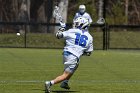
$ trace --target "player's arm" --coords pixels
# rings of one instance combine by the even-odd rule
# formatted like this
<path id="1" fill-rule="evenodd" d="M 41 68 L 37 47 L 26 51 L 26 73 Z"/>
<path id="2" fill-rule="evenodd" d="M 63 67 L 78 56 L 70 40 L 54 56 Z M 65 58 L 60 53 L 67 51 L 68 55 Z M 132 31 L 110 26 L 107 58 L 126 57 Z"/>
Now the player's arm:
<path id="1" fill-rule="evenodd" d="M 89 20 L 90 24 L 93 22 L 90 16 L 89 15 Z"/>
<path id="2" fill-rule="evenodd" d="M 60 27 L 59 30 L 58 32 L 57 30 L 56 36 L 58 39 L 63 38 L 64 38 L 68 37 L 69 33 L 69 29 L 67 32 L 64 28 Z"/>
<path id="3" fill-rule="evenodd" d="M 73 19 L 73 23 L 75 19 L 78 18 L 78 13 L 76 13 Z"/>
<path id="4" fill-rule="evenodd" d="M 90 25 L 93 21 L 91 17 L 90 14 L 87 13 L 87 15 Z"/>
<path id="5" fill-rule="evenodd" d="M 93 48 L 93 42 L 92 44 L 93 40 L 91 40 L 89 44 L 87 49 L 84 51 L 83 55 L 86 56 L 90 56 L 92 54 Z"/>
<path id="6" fill-rule="evenodd" d="M 64 31 L 66 30 L 66 24 L 62 22 L 60 22 L 60 24 L 59 31 L 57 31 L 56 36 L 58 39 L 63 38 L 64 37 L 63 32 Z"/>

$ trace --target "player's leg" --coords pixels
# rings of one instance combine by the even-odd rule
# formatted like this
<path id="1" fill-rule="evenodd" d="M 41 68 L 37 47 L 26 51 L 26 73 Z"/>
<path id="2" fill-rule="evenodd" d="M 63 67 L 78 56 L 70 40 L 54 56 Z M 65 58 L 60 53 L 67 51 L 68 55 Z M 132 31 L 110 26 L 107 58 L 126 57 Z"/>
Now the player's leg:
<path id="1" fill-rule="evenodd" d="M 50 91 L 50 87 L 55 84 L 59 83 L 65 80 L 69 80 L 77 68 L 78 66 L 78 64 L 73 64 L 71 65 L 65 65 L 65 69 L 62 75 L 59 76 L 54 79 L 55 80 L 47 81 L 45 83 L 45 89 L 46 93 L 49 93 Z M 70 89 L 70 86 L 69 88 L 68 83 L 64 82 L 61 84 L 61 88 L 68 89 Z"/>
<path id="2" fill-rule="evenodd" d="M 70 89 L 70 87 L 68 83 L 70 78 L 72 77 L 69 77 L 65 80 L 63 80 L 60 86 L 62 88 L 66 89 Z M 78 64 L 75 64 L 77 65 L 73 68 L 73 72 L 71 76 L 72 76 L 78 67 Z"/>
<path id="3" fill-rule="evenodd" d="M 53 84 L 56 84 L 62 82 L 63 80 L 67 80 L 66 79 L 71 77 L 72 75 L 70 72 L 64 71 L 65 72 L 61 75 L 57 77 L 53 80 L 52 79 Z"/>
<path id="4" fill-rule="evenodd" d="M 48 81 L 45 82 L 45 91 L 46 93 L 50 93 L 50 87 L 55 84 L 62 82 L 62 81 L 67 79 L 71 77 L 72 75 L 72 73 L 65 71 L 64 70 L 63 74 L 55 78 L 54 80 Z"/>
<path id="5" fill-rule="evenodd" d="M 64 59 L 63 57 L 64 61 L 64 67 L 65 65 L 63 74 L 55 78 L 55 79 L 50 81 L 46 81 L 45 86 L 45 88 L 47 93 L 50 92 L 50 86 L 53 86 L 51 85 L 56 84 L 65 80 L 69 80 L 70 78 L 73 74 L 77 68 L 78 66 L 78 65 L 77 61 L 78 63 L 77 59 L 78 61 L 77 57 L 76 57 L 70 53 L 65 52 L 67 53 L 65 53 L 64 51 Z M 66 86 L 62 87 L 62 88 L 66 88 L 64 87 Z"/>
<path id="6" fill-rule="evenodd" d="M 65 52 L 64 53 L 64 59 L 63 57 L 65 65 L 66 63 L 70 63 L 69 62 L 74 64 L 72 67 L 72 65 L 69 67 L 65 67 L 65 69 L 66 71 L 66 68 L 70 68 L 71 69 L 71 73 L 74 74 L 74 73 L 78 67 L 78 65 L 79 59 L 75 56 L 72 54 L 68 56 L 65 56 L 69 53 Z M 69 79 L 72 77 L 70 77 L 68 78 L 61 83 L 60 87 L 66 89 L 70 89 L 69 84 L 68 86 Z"/>

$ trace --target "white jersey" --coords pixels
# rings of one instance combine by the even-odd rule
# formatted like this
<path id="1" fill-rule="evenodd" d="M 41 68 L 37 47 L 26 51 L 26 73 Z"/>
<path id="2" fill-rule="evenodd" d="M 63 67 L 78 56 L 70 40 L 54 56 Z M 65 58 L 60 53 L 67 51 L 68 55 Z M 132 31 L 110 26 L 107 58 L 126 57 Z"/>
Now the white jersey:
<path id="1" fill-rule="evenodd" d="M 89 23 L 92 23 L 92 20 L 90 15 L 86 12 L 82 15 L 78 12 L 75 14 L 75 18 L 74 16 L 73 22 L 76 18 L 81 17 L 83 17 L 89 20 Z"/>
<path id="2" fill-rule="evenodd" d="M 67 51 L 73 54 L 79 58 L 84 52 L 92 52 L 93 50 L 93 40 L 92 36 L 87 32 L 89 31 L 83 31 L 79 29 L 70 29 L 67 31 L 62 32 L 63 34 L 63 36 L 66 40 L 66 46 L 64 47 L 64 51 Z"/>

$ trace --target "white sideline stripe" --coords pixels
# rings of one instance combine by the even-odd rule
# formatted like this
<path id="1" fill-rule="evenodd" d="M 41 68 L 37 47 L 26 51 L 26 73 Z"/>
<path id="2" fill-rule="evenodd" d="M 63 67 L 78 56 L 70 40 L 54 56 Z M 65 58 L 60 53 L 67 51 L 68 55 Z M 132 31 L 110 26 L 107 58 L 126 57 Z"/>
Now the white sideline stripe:
<path id="1" fill-rule="evenodd" d="M 79 82 L 83 83 L 86 82 L 99 83 L 140 83 L 140 80 L 91 80 L 81 81 L 77 80 L 75 81 L 75 80 L 73 82 L 77 82 L 81 83 Z"/>
<path id="2" fill-rule="evenodd" d="M 8 80 L 4 80 L 0 81 L 0 83 L 42 83 L 46 81 L 33 80 L 18 80 L 16 81 L 12 80 L 14 81 Z"/>
<path id="3" fill-rule="evenodd" d="M 70 80 L 70 82 L 74 82 L 83 83 L 140 83 L 140 80 L 84 80 L 86 81 L 80 80 Z M 46 81 L 36 80 L 12 80 L 14 81 L 10 80 L 12 81 L 8 80 L 0 80 L 0 84 L 9 83 L 43 83 Z"/>

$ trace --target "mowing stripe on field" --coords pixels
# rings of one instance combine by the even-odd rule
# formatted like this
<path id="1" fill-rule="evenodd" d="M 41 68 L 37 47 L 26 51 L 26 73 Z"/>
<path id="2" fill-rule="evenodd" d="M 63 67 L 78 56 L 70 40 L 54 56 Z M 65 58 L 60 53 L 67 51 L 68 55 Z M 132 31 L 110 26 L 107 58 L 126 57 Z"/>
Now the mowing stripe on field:
<path id="1" fill-rule="evenodd" d="M 71 82 L 84 83 L 89 83 L 87 82 L 92 83 L 140 83 L 140 80 L 85 80 L 87 81 L 79 80 L 70 80 Z M 2 80 L 1 79 L 0 84 L 14 83 L 43 83 L 46 81 L 36 80 L 15 80 L 17 81 L 13 80 L 14 81 L 8 80 L 10 81 L 6 80 Z"/>

